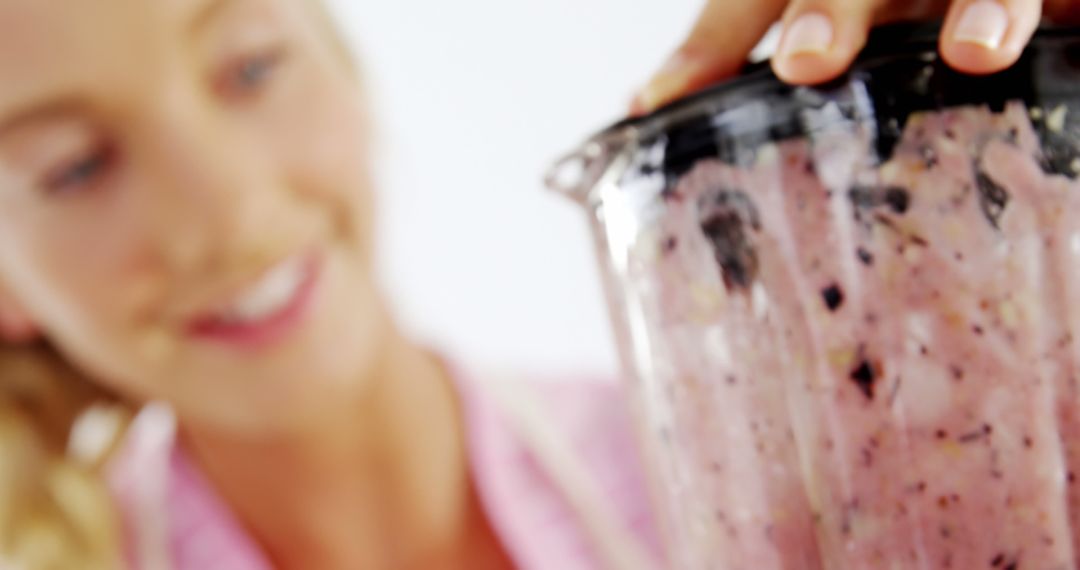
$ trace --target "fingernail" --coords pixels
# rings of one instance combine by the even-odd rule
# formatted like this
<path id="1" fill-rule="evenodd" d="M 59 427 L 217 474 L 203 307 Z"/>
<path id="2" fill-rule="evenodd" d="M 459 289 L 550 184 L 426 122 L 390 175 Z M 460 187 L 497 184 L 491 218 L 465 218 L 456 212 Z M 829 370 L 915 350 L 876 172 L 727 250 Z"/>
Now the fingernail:
<path id="1" fill-rule="evenodd" d="M 967 6 L 959 19 L 953 34 L 953 39 L 958 42 L 971 43 L 993 50 L 1000 48 L 1009 25 L 1009 15 L 1005 7 L 995 0 L 977 0 Z"/>
<path id="2" fill-rule="evenodd" d="M 785 57 L 812 54 L 820 54 L 828 51 L 832 45 L 834 32 L 831 20 L 825 15 L 815 12 L 810 12 L 800 16 L 789 24 L 780 45 L 779 54 Z"/>
<path id="3" fill-rule="evenodd" d="M 642 114 L 650 112 L 686 91 L 695 75 L 699 70 L 701 66 L 696 59 L 689 57 L 684 52 L 679 52 L 670 58 L 637 95 L 634 99 L 632 111 L 636 114 Z"/>

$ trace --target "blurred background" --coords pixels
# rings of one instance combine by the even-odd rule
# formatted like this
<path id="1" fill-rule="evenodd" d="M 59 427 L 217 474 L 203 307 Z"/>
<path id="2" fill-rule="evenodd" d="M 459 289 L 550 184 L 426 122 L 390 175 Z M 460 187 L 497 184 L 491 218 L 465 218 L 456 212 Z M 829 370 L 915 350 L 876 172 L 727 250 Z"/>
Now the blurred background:
<path id="1" fill-rule="evenodd" d="M 360 53 L 373 94 L 380 135 L 381 260 L 387 289 L 397 304 L 399 316 L 414 335 L 458 357 L 529 371 L 614 374 L 618 366 L 583 210 L 546 190 L 540 184 L 546 165 L 593 132 L 623 115 L 633 92 L 667 57 L 690 27 L 702 0 L 429 0 L 418 2 L 375 0 L 334 0 L 330 3 Z"/>

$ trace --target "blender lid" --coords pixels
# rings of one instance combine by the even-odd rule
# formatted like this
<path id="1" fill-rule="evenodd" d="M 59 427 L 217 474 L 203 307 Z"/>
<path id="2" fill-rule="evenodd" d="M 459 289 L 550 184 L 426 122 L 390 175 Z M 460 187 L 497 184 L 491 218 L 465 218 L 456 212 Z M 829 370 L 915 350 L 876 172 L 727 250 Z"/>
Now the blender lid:
<path id="1" fill-rule="evenodd" d="M 877 66 L 884 60 L 893 60 L 901 58 L 920 58 L 928 62 L 938 60 L 938 43 L 942 25 L 940 21 L 927 23 L 900 23 L 881 26 L 871 31 L 866 45 L 847 73 L 836 80 L 813 86 L 814 89 L 825 90 L 842 83 L 852 75 Z M 610 133 L 631 126 L 641 127 L 657 117 L 678 114 L 680 110 L 691 108 L 703 101 L 735 94 L 742 90 L 772 86 L 778 90 L 783 88 L 794 89 L 778 78 L 771 70 L 770 63 L 766 60 L 747 65 L 739 75 L 667 104 L 647 115 L 623 119 L 596 133 L 590 140 L 601 138 Z M 1042 41 L 1056 39 L 1080 39 L 1080 27 L 1072 26 L 1044 25 L 1039 28 L 1032 40 L 1032 45 L 1037 45 Z M 969 76 L 976 80 L 981 77 Z"/>
<path id="2" fill-rule="evenodd" d="M 877 144 L 879 156 L 889 156 L 909 116 L 915 112 L 969 104 L 986 105 L 999 110 L 1009 101 L 1074 101 L 1080 99 L 1080 27 L 1041 26 L 1019 63 L 997 74 L 977 76 L 955 72 L 941 62 L 937 51 L 941 22 L 892 24 L 873 29 L 863 51 L 847 73 L 832 81 L 809 87 L 788 85 L 775 76 L 768 61 L 748 64 L 740 75 L 670 103 L 648 115 L 624 119 L 596 133 L 575 151 L 556 162 L 545 179 L 548 187 L 585 203 L 592 187 L 629 142 L 643 142 L 676 130 L 693 146 L 727 138 L 737 138 L 748 144 L 805 135 L 816 127 L 806 121 L 806 110 L 837 102 L 841 114 L 848 119 L 872 119 L 877 126 Z M 1032 57 L 1043 48 L 1055 55 L 1052 59 Z M 857 84 L 859 93 L 853 93 L 852 84 Z"/>

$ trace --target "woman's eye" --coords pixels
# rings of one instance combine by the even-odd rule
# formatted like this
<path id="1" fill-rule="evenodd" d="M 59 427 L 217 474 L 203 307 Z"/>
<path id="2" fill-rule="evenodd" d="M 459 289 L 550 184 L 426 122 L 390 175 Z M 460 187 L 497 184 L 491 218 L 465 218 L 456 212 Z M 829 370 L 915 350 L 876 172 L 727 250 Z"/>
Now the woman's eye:
<path id="1" fill-rule="evenodd" d="M 244 58 L 227 69 L 220 85 L 224 95 L 235 98 L 255 96 L 268 86 L 277 70 L 285 60 L 286 53 L 283 48 L 269 50 Z"/>
<path id="2" fill-rule="evenodd" d="M 105 175 L 113 160 L 113 154 L 108 148 L 99 148 L 64 164 L 46 177 L 44 184 L 45 190 L 50 193 L 66 193 L 79 191 L 88 188 L 98 181 Z"/>

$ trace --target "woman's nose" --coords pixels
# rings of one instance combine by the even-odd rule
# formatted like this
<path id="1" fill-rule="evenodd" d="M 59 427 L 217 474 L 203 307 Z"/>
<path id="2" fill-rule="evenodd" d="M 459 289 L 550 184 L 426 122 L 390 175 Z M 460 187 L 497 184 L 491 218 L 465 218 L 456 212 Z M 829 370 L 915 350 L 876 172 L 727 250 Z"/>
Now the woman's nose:
<path id="1" fill-rule="evenodd" d="M 156 239 L 159 253 L 169 265 L 179 269 L 189 269 L 197 265 L 212 270 L 221 270 L 239 257 L 259 263 L 258 257 L 273 255 L 284 228 L 277 227 L 274 213 L 283 194 L 272 172 L 272 161 L 258 153 L 257 147 L 207 112 L 200 113 L 188 106 L 183 111 L 170 113 L 153 135 L 154 142 L 144 151 L 153 155 L 149 163 L 155 165 L 145 178 L 152 188 L 146 190 L 143 198 L 151 203 L 149 209 L 153 213 L 150 230 Z"/>

